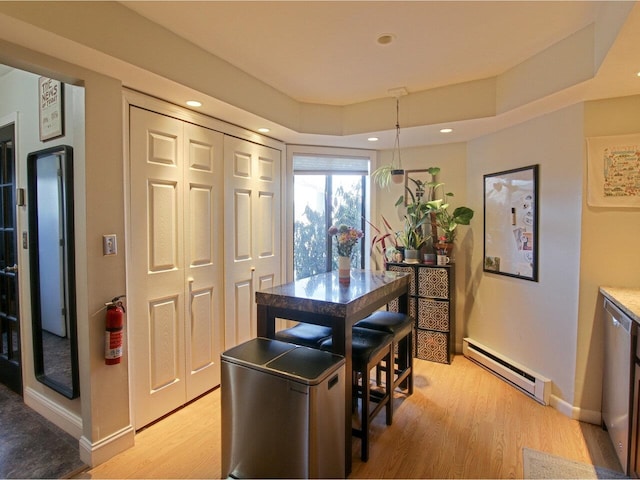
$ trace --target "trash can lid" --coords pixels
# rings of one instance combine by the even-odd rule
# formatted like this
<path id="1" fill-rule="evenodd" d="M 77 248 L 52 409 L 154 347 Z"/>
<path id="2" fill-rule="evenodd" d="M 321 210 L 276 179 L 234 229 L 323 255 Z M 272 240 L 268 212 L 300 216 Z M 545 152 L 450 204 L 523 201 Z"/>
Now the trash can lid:
<path id="1" fill-rule="evenodd" d="M 250 340 L 234 347 L 222 353 L 221 358 L 230 362 L 262 366 L 286 352 L 295 349 L 296 346 L 288 343 L 275 340 L 258 337 Z"/>
<path id="2" fill-rule="evenodd" d="M 265 367 L 277 374 L 307 384 L 312 385 L 320 383 L 345 363 L 344 357 L 327 352 L 312 348 L 300 346 L 289 351 L 269 362 Z"/>

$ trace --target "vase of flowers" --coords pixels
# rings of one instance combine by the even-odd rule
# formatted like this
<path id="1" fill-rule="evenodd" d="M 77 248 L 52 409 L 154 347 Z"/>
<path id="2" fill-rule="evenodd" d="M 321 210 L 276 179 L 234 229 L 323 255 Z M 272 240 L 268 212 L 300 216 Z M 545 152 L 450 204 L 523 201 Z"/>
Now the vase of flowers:
<path id="1" fill-rule="evenodd" d="M 362 230 L 342 224 L 338 226 L 331 226 L 328 231 L 329 235 L 335 236 L 338 254 L 338 270 L 339 282 L 342 284 L 350 284 L 351 255 L 354 246 L 363 235 Z"/>

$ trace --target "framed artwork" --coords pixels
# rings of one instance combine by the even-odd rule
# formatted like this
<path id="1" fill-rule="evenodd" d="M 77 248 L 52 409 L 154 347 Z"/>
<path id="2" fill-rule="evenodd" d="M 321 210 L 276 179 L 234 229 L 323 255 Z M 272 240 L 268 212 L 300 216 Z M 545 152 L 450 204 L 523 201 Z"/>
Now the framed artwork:
<path id="1" fill-rule="evenodd" d="M 589 206 L 602 207 L 631 207 L 640 208 L 640 134 L 598 137 L 587 138 L 587 202 Z"/>
<path id="2" fill-rule="evenodd" d="M 425 185 L 432 180 L 432 175 L 427 172 L 429 171 L 425 169 L 423 170 L 405 170 L 405 177 L 404 204 L 406 207 L 410 202 L 410 196 L 407 191 L 411 191 L 415 197 L 416 201 L 428 193 L 428 190 Z M 424 185 L 424 189 L 420 187 Z"/>
<path id="3" fill-rule="evenodd" d="M 534 165 L 516 169 L 484 175 L 484 254 L 483 271 L 534 281 L 538 281 L 538 165 Z"/>
<path id="4" fill-rule="evenodd" d="M 40 141 L 44 142 L 64 135 L 64 109 L 63 84 L 59 81 L 44 77 L 40 77 L 38 83 L 39 115 L 39 131 Z"/>

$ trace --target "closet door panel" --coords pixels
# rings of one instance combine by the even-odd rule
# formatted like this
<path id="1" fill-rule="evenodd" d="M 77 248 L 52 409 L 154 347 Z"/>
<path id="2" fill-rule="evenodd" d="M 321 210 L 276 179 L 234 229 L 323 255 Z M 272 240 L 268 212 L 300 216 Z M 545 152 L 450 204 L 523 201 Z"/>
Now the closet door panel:
<path id="1" fill-rule="evenodd" d="M 131 219 L 130 270 L 128 313 L 131 343 L 132 383 L 135 426 L 140 428 L 220 384 L 219 360 L 223 341 L 223 216 L 223 134 L 159 114 L 132 107 L 130 111 Z"/>
<path id="2" fill-rule="evenodd" d="M 220 368 L 219 361 L 223 340 L 223 318 L 224 314 L 222 290 L 223 278 L 223 236 L 221 230 L 223 223 L 223 187 L 221 173 L 223 169 L 223 134 L 205 128 L 184 123 L 185 151 L 185 183 L 188 187 L 185 198 L 185 247 L 184 252 L 186 269 L 185 285 L 188 301 L 185 317 L 185 351 L 187 400 L 192 400 L 220 383 Z"/>
<path id="3" fill-rule="evenodd" d="M 255 291 L 281 283 L 281 259 L 280 255 L 282 226 L 280 218 L 281 198 L 280 166 L 282 152 L 225 135 L 224 145 L 226 198 L 231 201 L 225 205 L 225 256 L 226 263 L 225 284 L 225 349 L 230 348 L 256 336 L 256 318 Z"/>
<path id="4" fill-rule="evenodd" d="M 140 428 L 185 403 L 184 325 L 185 291 L 184 281 L 185 273 L 182 253 L 184 240 L 183 229 L 183 124 L 177 120 L 136 108 L 130 109 L 131 224 L 129 257 L 130 275 L 127 317 L 129 332 L 135 426 Z"/>

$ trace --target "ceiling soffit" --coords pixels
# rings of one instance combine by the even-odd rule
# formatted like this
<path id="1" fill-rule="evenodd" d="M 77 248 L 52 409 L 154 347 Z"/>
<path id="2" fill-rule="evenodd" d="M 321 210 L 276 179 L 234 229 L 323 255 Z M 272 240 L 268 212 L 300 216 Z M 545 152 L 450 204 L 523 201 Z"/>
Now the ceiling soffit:
<path id="1" fill-rule="evenodd" d="M 299 133 L 338 136 L 351 135 L 363 132 L 387 131 L 394 128 L 395 99 L 384 98 L 343 106 L 320 105 L 298 102 L 251 76 L 117 3 L 99 2 L 0 2 L 0 12 L 25 22 L 121 61 L 121 72 L 111 72 L 128 87 L 146 92 L 145 85 L 132 74 L 143 69 L 208 96 Z M 499 76 L 412 93 L 401 98 L 400 122 L 403 128 L 494 117 L 593 78 L 599 66 L 597 60 L 605 58 L 601 51 L 611 44 L 633 5 L 615 3 L 616 15 L 608 15 L 601 26 L 596 22 L 528 59 Z M 147 92 L 164 99 L 162 92 Z M 97 65 L 81 65 L 99 71 Z M 122 65 L 133 66 L 129 73 Z M 121 25 L 116 31 L 111 25 Z"/>

